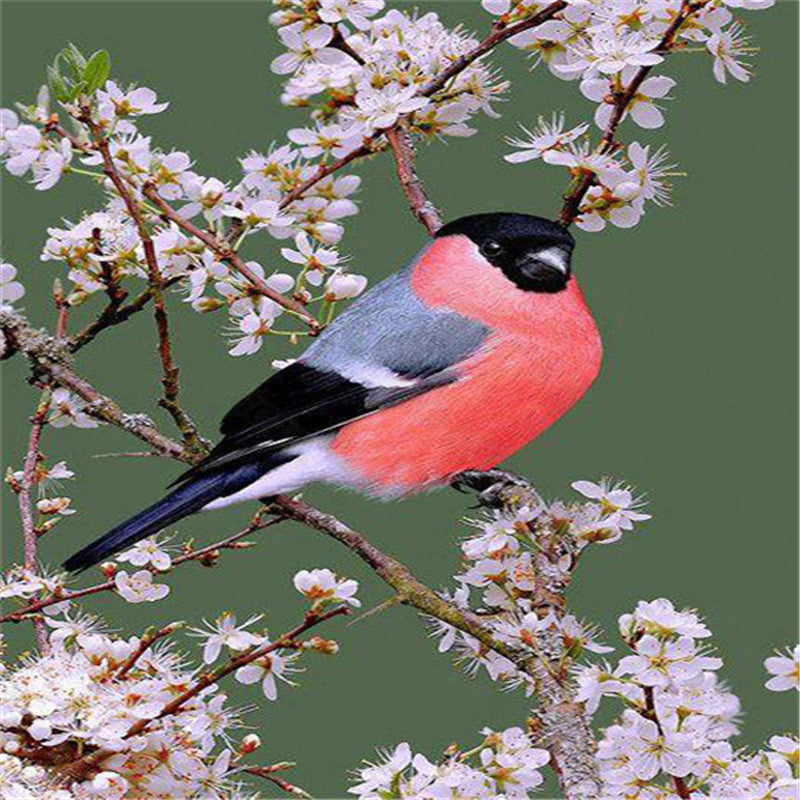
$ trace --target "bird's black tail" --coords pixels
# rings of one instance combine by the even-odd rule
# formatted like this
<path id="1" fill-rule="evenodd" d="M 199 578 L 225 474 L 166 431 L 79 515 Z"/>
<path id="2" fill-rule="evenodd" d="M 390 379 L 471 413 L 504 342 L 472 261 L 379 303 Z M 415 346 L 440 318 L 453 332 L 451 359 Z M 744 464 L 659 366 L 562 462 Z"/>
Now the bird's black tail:
<path id="1" fill-rule="evenodd" d="M 183 484 L 160 500 L 114 528 L 67 559 L 62 566 L 69 571 L 81 571 L 97 563 L 176 522 L 181 519 L 198 511 L 214 499 L 235 493 L 256 480 L 268 471 L 274 464 L 252 463 L 243 465 L 229 472 L 198 476 Z"/>

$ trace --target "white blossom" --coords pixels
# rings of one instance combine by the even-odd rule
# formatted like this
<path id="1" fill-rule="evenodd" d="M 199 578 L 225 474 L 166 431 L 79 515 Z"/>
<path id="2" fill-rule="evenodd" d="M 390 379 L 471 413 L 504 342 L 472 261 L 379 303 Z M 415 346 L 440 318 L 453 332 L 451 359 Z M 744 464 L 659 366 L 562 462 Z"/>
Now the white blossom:
<path id="1" fill-rule="evenodd" d="M 153 583 L 153 574 L 147 570 L 140 570 L 129 576 L 126 570 L 119 570 L 114 577 L 114 581 L 117 592 L 129 603 L 152 602 L 162 599 L 168 595 L 170 590 L 168 585 Z"/>
<path id="2" fill-rule="evenodd" d="M 0 264 L 0 309 L 11 309 L 14 303 L 21 299 L 25 293 L 25 289 L 21 282 L 15 280 L 17 273 L 17 269 L 10 263 L 4 262 Z"/>
<path id="3" fill-rule="evenodd" d="M 83 401 L 68 390 L 63 388 L 58 388 L 53 391 L 51 401 L 51 410 L 49 420 L 49 424 L 56 428 L 72 425 L 78 428 L 96 428 L 100 423 L 84 411 L 85 405 Z"/>
<path id="4" fill-rule="evenodd" d="M 521 126 L 528 139 L 522 139 L 507 137 L 506 141 L 511 146 L 519 149 L 519 151 L 505 156 L 505 160 L 511 163 L 521 163 L 541 157 L 545 153 L 551 150 L 561 150 L 566 145 L 582 136 L 588 129 L 588 125 L 584 123 L 568 130 L 564 131 L 565 119 L 564 114 L 554 114 L 551 120 L 540 117 L 535 127 L 531 130 Z"/>
<path id="5" fill-rule="evenodd" d="M 108 80 L 105 85 L 104 89 L 98 91 L 97 96 L 100 104 L 109 103 L 114 107 L 114 112 L 117 117 L 148 115 L 160 113 L 168 108 L 169 103 L 158 103 L 156 94 L 153 90 L 146 87 L 132 88 L 124 92 L 114 81 Z"/>
<path id="6" fill-rule="evenodd" d="M 766 687 L 772 691 L 786 691 L 792 689 L 800 690 L 800 645 L 796 645 L 792 651 L 787 650 L 786 655 L 781 654 L 767 658 L 764 662 L 767 671 L 774 676 L 767 681 Z"/>
<path id="7" fill-rule="evenodd" d="M 116 556 L 117 561 L 127 562 L 135 566 L 145 567 L 149 564 L 155 569 L 161 571 L 168 570 L 172 563 L 171 557 L 158 543 L 155 539 L 148 537 L 137 542 L 132 548 L 121 553 Z"/>
<path id="8" fill-rule="evenodd" d="M 237 625 L 235 613 L 229 612 L 223 612 L 214 623 L 205 622 L 210 631 L 194 628 L 190 629 L 194 634 L 206 640 L 203 651 L 203 661 L 207 664 L 213 663 L 219 656 L 223 646 L 235 651 L 241 651 L 260 642 L 262 638 L 244 629 L 261 619 L 263 615 L 252 616 L 242 623 Z"/>
<path id="9" fill-rule="evenodd" d="M 294 685 L 287 675 L 293 671 L 292 666 L 297 657 L 296 653 L 284 656 L 274 651 L 250 663 L 237 669 L 235 673 L 236 680 L 247 685 L 261 682 L 263 693 L 267 699 L 273 701 L 277 699 L 277 678 L 289 685 Z M 263 638 L 258 643 L 259 647 L 270 644 L 269 639 Z"/>
<path id="10" fill-rule="evenodd" d="M 358 608 L 362 603 L 354 596 L 358 590 L 358 582 L 351 579 L 338 579 L 331 570 L 324 568 L 311 570 L 300 570 L 294 577 L 294 586 L 303 595 L 316 603 L 338 601 L 343 602 Z"/>

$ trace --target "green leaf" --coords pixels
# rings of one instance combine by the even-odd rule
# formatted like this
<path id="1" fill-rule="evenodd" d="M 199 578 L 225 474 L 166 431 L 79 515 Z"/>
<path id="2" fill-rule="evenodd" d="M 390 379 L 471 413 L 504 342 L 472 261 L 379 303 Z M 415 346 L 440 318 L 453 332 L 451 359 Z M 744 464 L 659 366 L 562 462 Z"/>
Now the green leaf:
<path id="1" fill-rule="evenodd" d="M 47 72 L 48 86 L 52 96 L 63 102 L 67 102 L 70 98 L 70 94 L 64 80 L 55 66 L 47 66 Z"/>
<path id="2" fill-rule="evenodd" d="M 84 91 L 89 95 L 104 85 L 110 73 L 110 59 L 106 50 L 99 50 L 92 55 L 83 70 L 82 75 L 84 83 Z"/>
<path id="3" fill-rule="evenodd" d="M 86 60 L 78 48 L 71 42 L 60 52 L 65 61 L 72 69 L 76 77 L 80 77 L 86 65 Z"/>

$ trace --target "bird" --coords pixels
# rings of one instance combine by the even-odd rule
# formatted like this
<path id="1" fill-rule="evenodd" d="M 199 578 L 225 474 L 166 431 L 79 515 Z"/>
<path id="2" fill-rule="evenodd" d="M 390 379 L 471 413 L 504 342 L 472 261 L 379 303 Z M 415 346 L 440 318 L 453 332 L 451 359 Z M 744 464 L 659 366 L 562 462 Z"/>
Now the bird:
<path id="1" fill-rule="evenodd" d="M 203 460 L 178 477 L 168 494 L 71 556 L 63 565 L 69 571 L 82 571 L 191 514 L 294 491 L 312 482 L 336 484 L 387 500 L 446 485 L 464 470 L 490 470 L 542 433 L 582 397 L 599 372 L 603 352 L 598 329 L 572 273 L 573 237 L 564 226 L 541 217 L 516 212 L 492 212 L 465 216 L 444 224 L 408 264 L 360 296 L 321 333 L 297 360 L 278 370 L 230 409 L 220 424 L 221 439 Z"/>

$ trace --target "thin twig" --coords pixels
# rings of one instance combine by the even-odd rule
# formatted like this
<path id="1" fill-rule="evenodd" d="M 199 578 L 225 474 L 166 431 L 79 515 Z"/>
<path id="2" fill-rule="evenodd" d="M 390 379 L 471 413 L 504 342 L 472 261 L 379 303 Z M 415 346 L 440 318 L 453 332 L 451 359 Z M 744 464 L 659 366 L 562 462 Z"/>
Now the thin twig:
<path id="1" fill-rule="evenodd" d="M 654 695 L 654 688 L 651 686 L 644 686 L 643 690 L 645 701 L 645 707 L 644 716 L 654 722 L 657 727 L 660 736 L 664 736 L 664 730 L 656 710 Z M 670 776 L 677 795 L 684 800 L 688 800 L 691 796 L 691 792 L 683 779 L 677 776 Z"/>
<path id="2" fill-rule="evenodd" d="M 141 657 L 155 642 L 172 634 L 184 625 L 180 622 L 173 622 L 159 629 L 150 629 L 143 634 L 137 647 L 113 675 L 111 679 L 118 680 L 125 676 L 136 664 Z"/>
<path id="3" fill-rule="evenodd" d="M 184 563 L 192 561 L 204 561 L 217 556 L 220 550 L 242 548 L 241 544 L 237 547 L 236 543 L 244 537 L 283 521 L 285 517 L 278 515 L 262 520 L 260 511 L 245 528 L 221 540 L 197 550 L 190 550 L 173 559 L 169 570 L 158 570 L 150 565 L 143 567 L 155 575 L 163 575 Z M 115 583 L 113 579 L 86 588 L 58 594 L 34 602 L 24 607 L 0 616 L 0 622 L 20 622 L 30 615 L 35 614 L 52 605 L 115 589 Z"/>
<path id="4" fill-rule="evenodd" d="M 311 800 L 312 796 L 299 787 L 274 774 L 275 770 L 271 767 L 243 766 L 238 771 L 263 778 L 271 782 L 283 791 L 293 796 L 306 799 Z"/>
<path id="5" fill-rule="evenodd" d="M 179 444 L 158 431 L 144 414 L 125 414 L 114 400 L 102 394 L 87 380 L 76 373 L 71 366 L 68 352 L 63 343 L 41 330 L 32 328 L 21 314 L 8 310 L 0 310 L 0 328 L 5 336 L 6 346 L 5 359 L 15 352 L 22 352 L 28 358 L 35 373 L 42 373 L 59 385 L 73 392 L 86 402 L 85 412 L 96 419 L 116 426 L 133 434 L 159 452 L 185 462 L 193 463 L 196 459 Z"/>
<path id="6" fill-rule="evenodd" d="M 24 564 L 27 571 L 33 575 L 38 571 L 37 544 L 37 534 L 31 506 L 31 490 L 35 481 L 35 475 L 40 456 L 39 447 L 43 427 L 46 423 L 51 401 L 51 389 L 46 389 L 42 394 L 31 421 L 32 423 L 27 452 L 23 468 L 23 477 L 21 483 L 21 489 L 18 494 L 18 500 L 24 543 Z M 46 653 L 48 649 L 47 627 L 42 619 L 36 619 L 34 623 L 35 636 L 39 652 Z"/>
<path id="7" fill-rule="evenodd" d="M 325 178 L 341 169 L 357 159 L 377 153 L 381 148 L 378 140 L 384 131 L 380 130 L 374 134 L 365 138 L 362 145 L 328 165 L 321 165 L 313 175 L 303 182 L 299 184 L 283 196 L 279 203 L 279 208 L 284 209 L 296 200 L 300 199 L 308 190 Z"/>
<path id="8" fill-rule="evenodd" d="M 158 336 L 158 351 L 162 369 L 162 383 L 165 396 L 158 402 L 173 418 L 182 436 L 185 445 L 188 450 L 205 454 L 208 450 L 199 435 L 195 424 L 181 406 L 178 400 L 179 390 L 179 370 L 173 359 L 168 318 L 164 296 L 164 282 L 150 233 L 141 210 L 128 185 L 117 169 L 110 151 L 108 141 L 101 127 L 92 117 L 91 110 L 87 106 L 77 118 L 89 128 L 93 136 L 92 147 L 100 153 L 104 167 L 104 174 L 110 179 L 135 225 L 143 249 L 153 301 L 154 314 Z"/>
<path id="9" fill-rule="evenodd" d="M 526 19 L 508 26 L 495 25 L 493 30 L 470 51 L 456 59 L 436 76 L 423 85 L 419 92 L 420 96 L 431 96 L 444 87 L 450 79 L 454 77 L 484 55 L 506 40 L 520 33 L 538 26 L 551 19 L 569 4 L 564 0 L 556 0 L 537 13 Z"/>
<path id="10" fill-rule="evenodd" d="M 131 452 L 121 452 L 99 453 L 92 454 L 92 457 L 97 459 L 114 458 L 139 458 L 162 457 L 162 454 L 151 451 L 133 451 Z"/>
<path id="11" fill-rule="evenodd" d="M 395 127 L 387 130 L 386 135 L 393 153 L 399 182 L 408 199 L 413 214 L 426 229 L 432 237 L 442 225 L 441 216 L 432 201 L 428 198 L 415 166 L 413 145 L 410 135 L 404 128 Z"/>
<path id="12" fill-rule="evenodd" d="M 601 137 L 597 152 L 604 154 L 613 152 L 618 146 L 615 139 L 617 129 L 642 84 L 654 65 L 647 65 L 639 68 L 633 76 L 627 86 L 612 94 L 612 113 Z M 564 195 L 562 208 L 558 217 L 561 224 L 567 228 L 580 214 L 580 206 L 586 194 L 596 181 L 595 173 L 583 169 L 576 177 L 572 188 Z M 710 0 L 684 0 L 683 4 L 675 18 L 665 31 L 658 45 L 654 50 L 658 52 L 668 52 L 672 46 L 683 25 L 694 15 L 710 2 Z"/>
<path id="13" fill-rule="evenodd" d="M 226 241 L 217 239 L 214 235 L 201 229 L 183 217 L 165 201 L 160 197 L 154 184 L 146 182 L 142 189 L 143 194 L 157 206 L 163 217 L 175 223 L 185 231 L 198 239 L 250 282 L 254 290 L 290 311 L 307 323 L 312 330 L 316 331 L 321 327 L 318 321 L 308 312 L 303 304 L 296 300 L 285 296 L 274 290 L 244 262 Z"/>
<path id="14" fill-rule="evenodd" d="M 153 289 L 149 286 L 127 304 L 118 307 L 111 301 L 97 318 L 70 339 L 67 346 L 71 352 L 76 352 L 94 340 L 99 333 L 107 328 L 114 326 L 126 321 L 133 315 L 145 308 L 147 304 L 153 297 Z M 164 282 L 164 288 L 168 288 L 182 279 L 178 277 L 173 277 Z"/>

